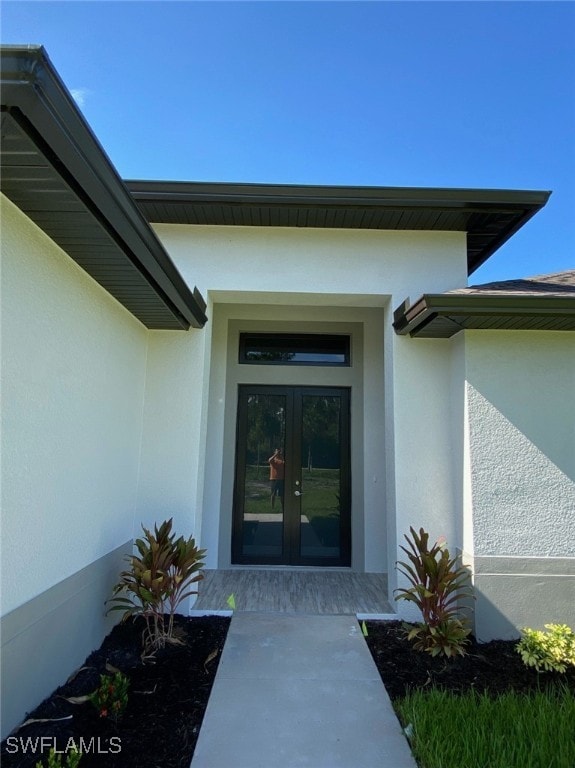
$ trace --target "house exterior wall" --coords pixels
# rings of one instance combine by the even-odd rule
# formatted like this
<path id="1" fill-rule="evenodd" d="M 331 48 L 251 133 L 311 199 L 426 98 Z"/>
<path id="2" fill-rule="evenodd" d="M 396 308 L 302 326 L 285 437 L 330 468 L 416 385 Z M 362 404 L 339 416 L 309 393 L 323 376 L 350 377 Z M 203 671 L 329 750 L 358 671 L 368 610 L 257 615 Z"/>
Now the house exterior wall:
<path id="1" fill-rule="evenodd" d="M 390 586 L 394 588 L 397 545 L 410 525 L 422 525 L 459 542 L 461 535 L 456 506 L 461 497 L 462 469 L 454 459 L 454 445 L 461 441 L 464 397 L 463 387 L 458 390 L 459 423 L 453 416 L 454 379 L 464 369 L 463 347 L 434 341 L 404 339 L 393 334 L 391 310 L 409 295 L 413 298 L 425 291 L 442 292 L 466 283 L 466 245 L 463 233 L 389 232 L 173 225 L 159 224 L 153 226 L 183 277 L 207 296 L 209 321 L 200 344 L 190 338 L 174 343 L 172 364 L 166 365 L 160 348 L 152 375 L 158 383 L 147 391 L 142 478 L 153 472 L 162 477 L 185 477 L 196 493 L 192 515 L 196 535 L 208 550 L 207 567 L 224 567 L 229 564 L 230 477 L 233 473 L 233 442 L 235 438 L 235 386 L 239 381 L 235 344 L 241 323 L 248 330 L 264 330 L 271 321 L 316 330 L 340 322 L 361 325 L 363 342 L 362 378 L 363 406 L 355 444 L 363 460 L 352 478 L 363 504 L 361 530 L 355 530 L 354 569 L 390 572 Z M 186 426 L 155 441 L 148 438 L 157 433 L 153 415 L 168 398 L 187 404 Z M 276 371 L 283 383 L 298 383 L 303 372 Z M 189 430 L 199 429 L 199 454 L 191 447 Z M 183 498 L 173 506 L 183 511 L 187 504 Z M 152 342 L 149 360 L 155 360 Z M 433 450 L 428 444 L 433 433 Z"/>
<path id="2" fill-rule="evenodd" d="M 2 704 L 2 729 L 3 735 L 31 708 L 67 676 L 101 640 L 111 625 L 104 617 L 103 599 L 117 579 L 123 551 L 131 551 L 138 479 L 148 335 L 144 327 L 102 289 L 10 202 L 2 197 Z M 76 642 L 67 644 L 64 638 L 74 636 Z M 39 668 L 29 672 L 35 659 Z"/>
<path id="3" fill-rule="evenodd" d="M 370 296 L 376 301 L 378 296 L 391 294 L 400 302 L 408 295 L 415 297 L 426 291 L 433 292 L 459 287 L 466 282 L 466 235 L 459 232 L 388 231 L 331 229 L 176 225 L 155 223 L 154 228 L 188 285 L 196 285 L 205 297 L 217 291 L 246 294 L 279 294 L 289 299 L 291 294 L 321 294 L 324 305 L 334 305 L 329 296 Z"/>
<path id="4" fill-rule="evenodd" d="M 2 593 L 3 735 L 97 645 L 111 625 L 103 616 L 103 604 L 140 527 L 173 517 L 176 531 L 197 537 L 211 568 L 230 566 L 237 387 L 243 383 L 346 386 L 352 391 L 352 569 L 388 573 L 390 597 L 398 584 L 395 566 L 408 527 L 424 527 L 434 537 L 444 536 L 470 563 L 477 592 L 474 629 L 480 638 L 516 636 L 519 626 L 556 621 L 574 624 L 575 552 L 569 526 L 575 509 L 574 342 L 572 334 L 533 332 L 465 332 L 448 341 L 397 336 L 392 329 L 392 310 L 407 297 L 450 290 L 466 283 L 466 245 L 464 233 L 391 232 L 171 225 L 156 225 L 156 231 L 184 278 L 208 299 L 207 328 L 185 332 L 147 331 L 6 199 L 2 197 Z M 237 363 L 240 331 L 350 332 L 354 354 L 350 369 L 254 368 Z M 21 674 L 41 642 L 44 665 L 38 675 Z M 418 618 L 404 601 L 396 606 L 402 618 Z"/>
<path id="5" fill-rule="evenodd" d="M 173 517 L 173 528 L 178 534 L 198 536 L 201 523 L 201 508 L 198 504 L 198 469 L 203 453 L 200 441 L 206 340 L 209 334 L 209 323 L 204 330 L 192 330 L 186 333 L 166 331 L 149 331 L 149 340 L 138 504 L 137 529 L 141 523 L 147 526 Z"/>
<path id="6" fill-rule="evenodd" d="M 461 517 L 461 501 L 463 490 L 463 472 L 461 458 L 457 453 L 462 444 L 464 395 L 461 373 L 464 369 L 464 347 L 458 343 L 447 343 L 443 340 L 397 337 L 397 348 L 394 363 L 396 371 L 393 390 L 396 405 L 394 417 L 396 477 L 396 510 L 397 530 L 396 545 L 392 554 L 394 560 L 405 559 L 397 547 L 405 544 L 404 536 L 412 525 L 417 531 L 422 526 L 434 540 L 443 535 L 452 551 L 460 547 L 462 540 Z M 397 607 L 403 617 L 415 620 L 420 618 L 416 608 L 403 600 Z M 397 585 L 395 571 L 390 569 L 392 589 Z"/>
<path id="7" fill-rule="evenodd" d="M 472 506 L 472 522 L 468 519 L 467 549 L 472 546 L 471 558 L 477 595 L 475 613 L 476 628 L 479 638 L 516 637 L 523 626 L 541 627 L 549 622 L 575 624 L 575 546 L 572 531 L 575 508 L 575 335 L 561 332 L 466 331 L 468 438 L 470 486 L 469 502 Z"/>

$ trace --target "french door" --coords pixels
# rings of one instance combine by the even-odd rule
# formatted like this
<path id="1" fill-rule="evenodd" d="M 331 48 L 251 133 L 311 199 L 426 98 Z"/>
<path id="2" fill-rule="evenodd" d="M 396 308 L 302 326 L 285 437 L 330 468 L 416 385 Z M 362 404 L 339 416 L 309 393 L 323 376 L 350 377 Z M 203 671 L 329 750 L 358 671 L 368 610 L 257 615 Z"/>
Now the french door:
<path id="1" fill-rule="evenodd" d="M 349 566 L 351 557 L 350 492 L 350 424 L 349 389 L 343 388 L 240 385 L 239 389 L 232 545 L 232 562 L 242 564 Z"/>

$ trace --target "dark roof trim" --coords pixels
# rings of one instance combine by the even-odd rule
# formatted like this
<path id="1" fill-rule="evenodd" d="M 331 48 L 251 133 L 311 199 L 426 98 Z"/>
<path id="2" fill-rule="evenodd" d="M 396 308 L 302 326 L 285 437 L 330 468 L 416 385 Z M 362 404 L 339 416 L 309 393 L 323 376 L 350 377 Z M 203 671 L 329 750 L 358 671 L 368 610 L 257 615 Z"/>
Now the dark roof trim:
<path id="1" fill-rule="evenodd" d="M 411 307 L 408 299 L 395 310 L 393 326 L 397 334 L 423 338 L 448 338 L 465 329 L 549 330 L 575 330 L 575 296 L 562 296 L 447 294 L 424 294 Z"/>
<path id="2" fill-rule="evenodd" d="M 43 224 L 53 213 L 62 214 L 62 247 L 80 229 L 73 221 L 72 207 L 97 229 L 96 246 L 104 249 L 110 266 L 103 267 L 105 259 L 96 265 L 93 272 L 79 259 L 75 259 L 148 327 L 169 328 L 201 327 L 206 323 L 205 305 L 199 293 L 190 290 L 139 209 L 54 68 L 42 46 L 2 46 L 2 135 L 27 148 L 27 152 L 9 152 L 9 140 L 3 141 L 3 163 L 7 170 L 2 175 L 2 191 L 42 228 L 49 231 Z M 50 189 L 30 182 L 30 169 L 41 165 Z M 67 196 L 67 206 L 58 208 L 58 196 Z"/>
<path id="3" fill-rule="evenodd" d="M 319 227 L 365 229 L 463 231 L 468 233 L 468 273 L 472 273 L 539 210 L 545 205 L 551 193 L 546 191 L 537 191 L 318 186 L 153 181 L 126 181 L 127 186 L 149 222 L 233 225 Z"/>

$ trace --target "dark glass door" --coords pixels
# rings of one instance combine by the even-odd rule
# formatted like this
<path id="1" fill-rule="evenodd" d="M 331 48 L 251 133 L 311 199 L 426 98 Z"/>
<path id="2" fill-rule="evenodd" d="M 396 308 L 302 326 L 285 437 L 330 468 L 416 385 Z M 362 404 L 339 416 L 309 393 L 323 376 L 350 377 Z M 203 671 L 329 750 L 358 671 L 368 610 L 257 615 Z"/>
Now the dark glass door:
<path id="1" fill-rule="evenodd" d="M 243 385 L 239 388 L 232 547 L 233 563 L 342 566 L 350 565 L 351 540 L 350 529 L 349 390 L 343 388 L 257 386 Z"/>

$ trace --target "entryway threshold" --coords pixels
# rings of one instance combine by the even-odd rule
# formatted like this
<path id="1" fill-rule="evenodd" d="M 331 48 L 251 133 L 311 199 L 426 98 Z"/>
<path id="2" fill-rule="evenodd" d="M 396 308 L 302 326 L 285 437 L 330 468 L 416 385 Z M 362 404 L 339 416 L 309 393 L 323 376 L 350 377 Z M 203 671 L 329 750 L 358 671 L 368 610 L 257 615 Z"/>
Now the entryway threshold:
<path id="1" fill-rule="evenodd" d="M 282 613 L 234 612 L 192 762 L 191 768 L 381 768 L 416 768 L 416 764 L 355 617 L 347 615 L 309 615 Z"/>
<path id="2" fill-rule="evenodd" d="M 370 614 L 393 614 L 392 606 L 388 600 L 388 586 L 386 573 L 363 573 L 326 569 L 321 570 L 232 568 L 228 569 L 205 570 L 203 579 L 199 584 L 199 594 L 193 608 L 197 610 L 224 610 L 230 607 L 230 598 L 233 594 L 233 605 L 238 611 L 259 612 L 280 612 L 307 614 L 343 615 Z"/>

